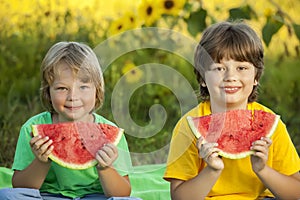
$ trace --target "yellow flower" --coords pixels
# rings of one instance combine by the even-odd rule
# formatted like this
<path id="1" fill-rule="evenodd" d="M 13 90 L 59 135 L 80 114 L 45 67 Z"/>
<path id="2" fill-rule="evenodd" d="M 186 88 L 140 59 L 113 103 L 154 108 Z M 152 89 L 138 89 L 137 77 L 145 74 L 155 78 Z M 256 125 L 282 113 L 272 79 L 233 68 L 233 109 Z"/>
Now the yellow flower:
<path id="1" fill-rule="evenodd" d="M 124 15 L 123 18 L 124 20 L 127 24 L 126 28 L 127 27 L 129 29 L 138 28 L 136 27 L 140 24 L 138 24 L 138 20 L 136 19 L 138 19 L 135 13 L 131 11 L 127 11 Z"/>
<path id="2" fill-rule="evenodd" d="M 267 7 L 264 11 L 264 15 L 267 17 L 268 17 L 272 16 L 273 12 L 272 9 L 268 8 Z"/>
<path id="3" fill-rule="evenodd" d="M 114 35 L 122 32 L 126 30 L 126 24 L 124 24 L 124 20 L 121 18 L 119 18 L 113 21 L 112 22 L 109 27 L 108 34 L 110 35 Z"/>
<path id="4" fill-rule="evenodd" d="M 154 22 L 158 20 L 161 16 L 161 10 L 159 7 L 158 0 L 142 0 L 139 6 L 138 7 L 138 12 L 139 18 L 143 19 L 146 26 L 150 26 L 154 24 Z"/>
<path id="5" fill-rule="evenodd" d="M 160 0 L 159 3 L 160 6 L 163 14 L 178 15 L 178 14 L 183 8 L 186 2 L 186 0 Z"/>
<path id="6" fill-rule="evenodd" d="M 134 83 L 138 81 L 142 78 L 143 74 L 143 71 L 139 69 L 139 68 L 134 65 L 134 63 L 130 62 L 126 62 L 122 70 L 123 75 L 124 74 L 126 81 L 130 83 Z"/>
<path id="7" fill-rule="evenodd" d="M 124 31 L 132 29 L 137 27 L 137 19 L 136 15 L 132 12 L 127 11 L 124 15 L 117 19 L 112 22 L 109 28 L 109 35 L 112 35 L 120 33 Z"/>

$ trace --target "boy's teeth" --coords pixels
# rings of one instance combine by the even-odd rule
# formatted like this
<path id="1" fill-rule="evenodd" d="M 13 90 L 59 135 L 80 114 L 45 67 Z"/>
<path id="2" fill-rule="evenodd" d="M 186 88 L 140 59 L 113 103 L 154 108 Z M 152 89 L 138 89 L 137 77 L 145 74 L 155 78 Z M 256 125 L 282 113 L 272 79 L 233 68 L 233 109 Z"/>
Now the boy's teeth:
<path id="1" fill-rule="evenodd" d="M 236 88 L 225 88 L 225 90 L 234 90 L 238 88 Z"/>

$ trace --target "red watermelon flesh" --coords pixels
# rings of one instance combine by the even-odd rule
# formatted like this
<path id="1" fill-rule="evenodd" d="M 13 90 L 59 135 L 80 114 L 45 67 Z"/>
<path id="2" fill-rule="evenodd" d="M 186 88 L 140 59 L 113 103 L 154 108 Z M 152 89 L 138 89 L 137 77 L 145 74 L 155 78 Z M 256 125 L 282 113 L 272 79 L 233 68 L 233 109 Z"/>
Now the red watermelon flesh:
<path id="1" fill-rule="evenodd" d="M 233 110 L 222 113 L 218 113 L 205 116 L 201 117 L 187 117 L 188 123 L 194 135 L 199 138 L 201 134 L 204 138 L 205 142 L 214 142 L 218 143 L 218 147 L 221 151 L 219 154 L 224 157 L 234 159 L 243 158 L 254 153 L 250 149 L 254 141 L 258 140 L 262 137 L 271 137 L 277 126 L 280 117 L 274 114 L 260 110 Z"/>
<path id="2" fill-rule="evenodd" d="M 107 124 L 102 124 L 83 122 L 68 122 L 64 123 L 32 125 L 33 132 L 33 136 L 40 135 L 43 137 L 48 136 L 53 142 L 54 149 L 49 157 L 51 159 L 55 162 L 65 167 L 72 169 L 85 169 L 93 166 L 97 164 L 95 157 L 96 153 L 104 144 L 108 143 L 112 143 L 117 145 L 123 133 L 123 129 Z"/>
<path id="3" fill-rule="evenodd" d="M 103 147 L 106 143 L 110 142 L 115 144 L 116 146 L 119 141 L 121 137 L 121 134 L 119 134 L 120 131 L 124 131 L 119 129 L 118 127 L 106 124 L 99 124 L 96 126 L 91 126 L 87 123 L 83 123 L 82 126 L 78 126 L 78 131 L 82 139 L 83 144 L 90 153 L 94 156 L 95 156 L 98 150 Z M 100 134 L 97 133 L 102 133 Z"/>

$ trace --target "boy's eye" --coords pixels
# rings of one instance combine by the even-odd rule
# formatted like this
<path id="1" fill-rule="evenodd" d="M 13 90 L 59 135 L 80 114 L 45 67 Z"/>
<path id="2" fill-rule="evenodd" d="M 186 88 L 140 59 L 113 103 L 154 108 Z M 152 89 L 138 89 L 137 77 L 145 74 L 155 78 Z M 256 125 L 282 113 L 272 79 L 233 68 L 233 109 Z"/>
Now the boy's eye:
<path id="1" fill-rule="evenodd" d="M 80 86 L 80 89 L 86 89 L 90 88 L 86 85 L 82 85 L 84 86 Z"/>
<path id="2" fill-rule="evenodd" d="M 213 70 L 218 71 L 225 71 L 226 70 L 225 67 L 217 66 L 216 68 L 215 66 Z"/>
<path id="3" fill-rule="evenodd" d="M 211 71 L 225 71 L 226 69 L 224 65 L 223 67 L 223 65 L 219 63 L 216 63 L 210 66 L 210 68 Z"/>
<path id="4" fill-rule="evenodd" d="M 64 91 L 68 89 L 65 87 L 57 87 L 56 90 Z"/>
<path id="5" fill-rule="evenodd" d="M 245 66 L 240 66 L 239 65 L 238 70 L 246 70 L 248 68 Z"/>

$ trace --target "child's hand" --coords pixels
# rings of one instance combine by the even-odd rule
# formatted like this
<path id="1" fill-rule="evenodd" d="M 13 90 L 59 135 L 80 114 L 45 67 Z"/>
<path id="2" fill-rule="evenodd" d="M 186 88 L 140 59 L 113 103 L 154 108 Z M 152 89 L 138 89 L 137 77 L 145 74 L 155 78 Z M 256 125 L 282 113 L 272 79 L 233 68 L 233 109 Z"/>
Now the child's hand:
<path id="1" fill-rule="evenodd" d="M 199 151 L 199 157 L 203 159 L 207 164 L 209 167 L 215 170 L 221 170 L 224 168 L 224 164 L 221 157 L 218 156 L 219 149 L 215 147 L 219 144 L 215 143 L 206 143 L 202 144 L 203 140 L 203 137 L 200 137 L 197 142 L 197 147 Z"/>
<path id="2" fill-rule="evenodd" d="M 42 162 L 46 162 L 45 163 L 49 161 L 48 158 L 54 147 L 51 145 L 53 141 L 51 139 L 50 141 L 48 137 L 41 138 L 43 137 L 39 136 L 40 135 L 34 137 L 30 140 L 30 144 L 32 151 L 36 157 L 36 158 Z"/>
<path id="3" fill-rule="evenodd" d="M 103 146 L 102 149 L 99 150 L 96 155 L 96 158 L 98 162 L 97 169 L 105 169 L 106 167 L 110 167 L 117 158 L 118 156 L 118 151 L 116 146 L 112 144 L 107 144 Z"/>
<path id="4" fill-rule="evenodd" d="M 254 142 L 253 143 L 251 149 L 255 151 L 253 155 L 251 155 L 251 162 L 253 171 L 257 173 L 258 172 L 262 170 L 266 165 L 266 163 L 268 159 L 268 155 L 269 147 L 272 143 L 272 140 L 268 138 L 264 137 Z"/>

